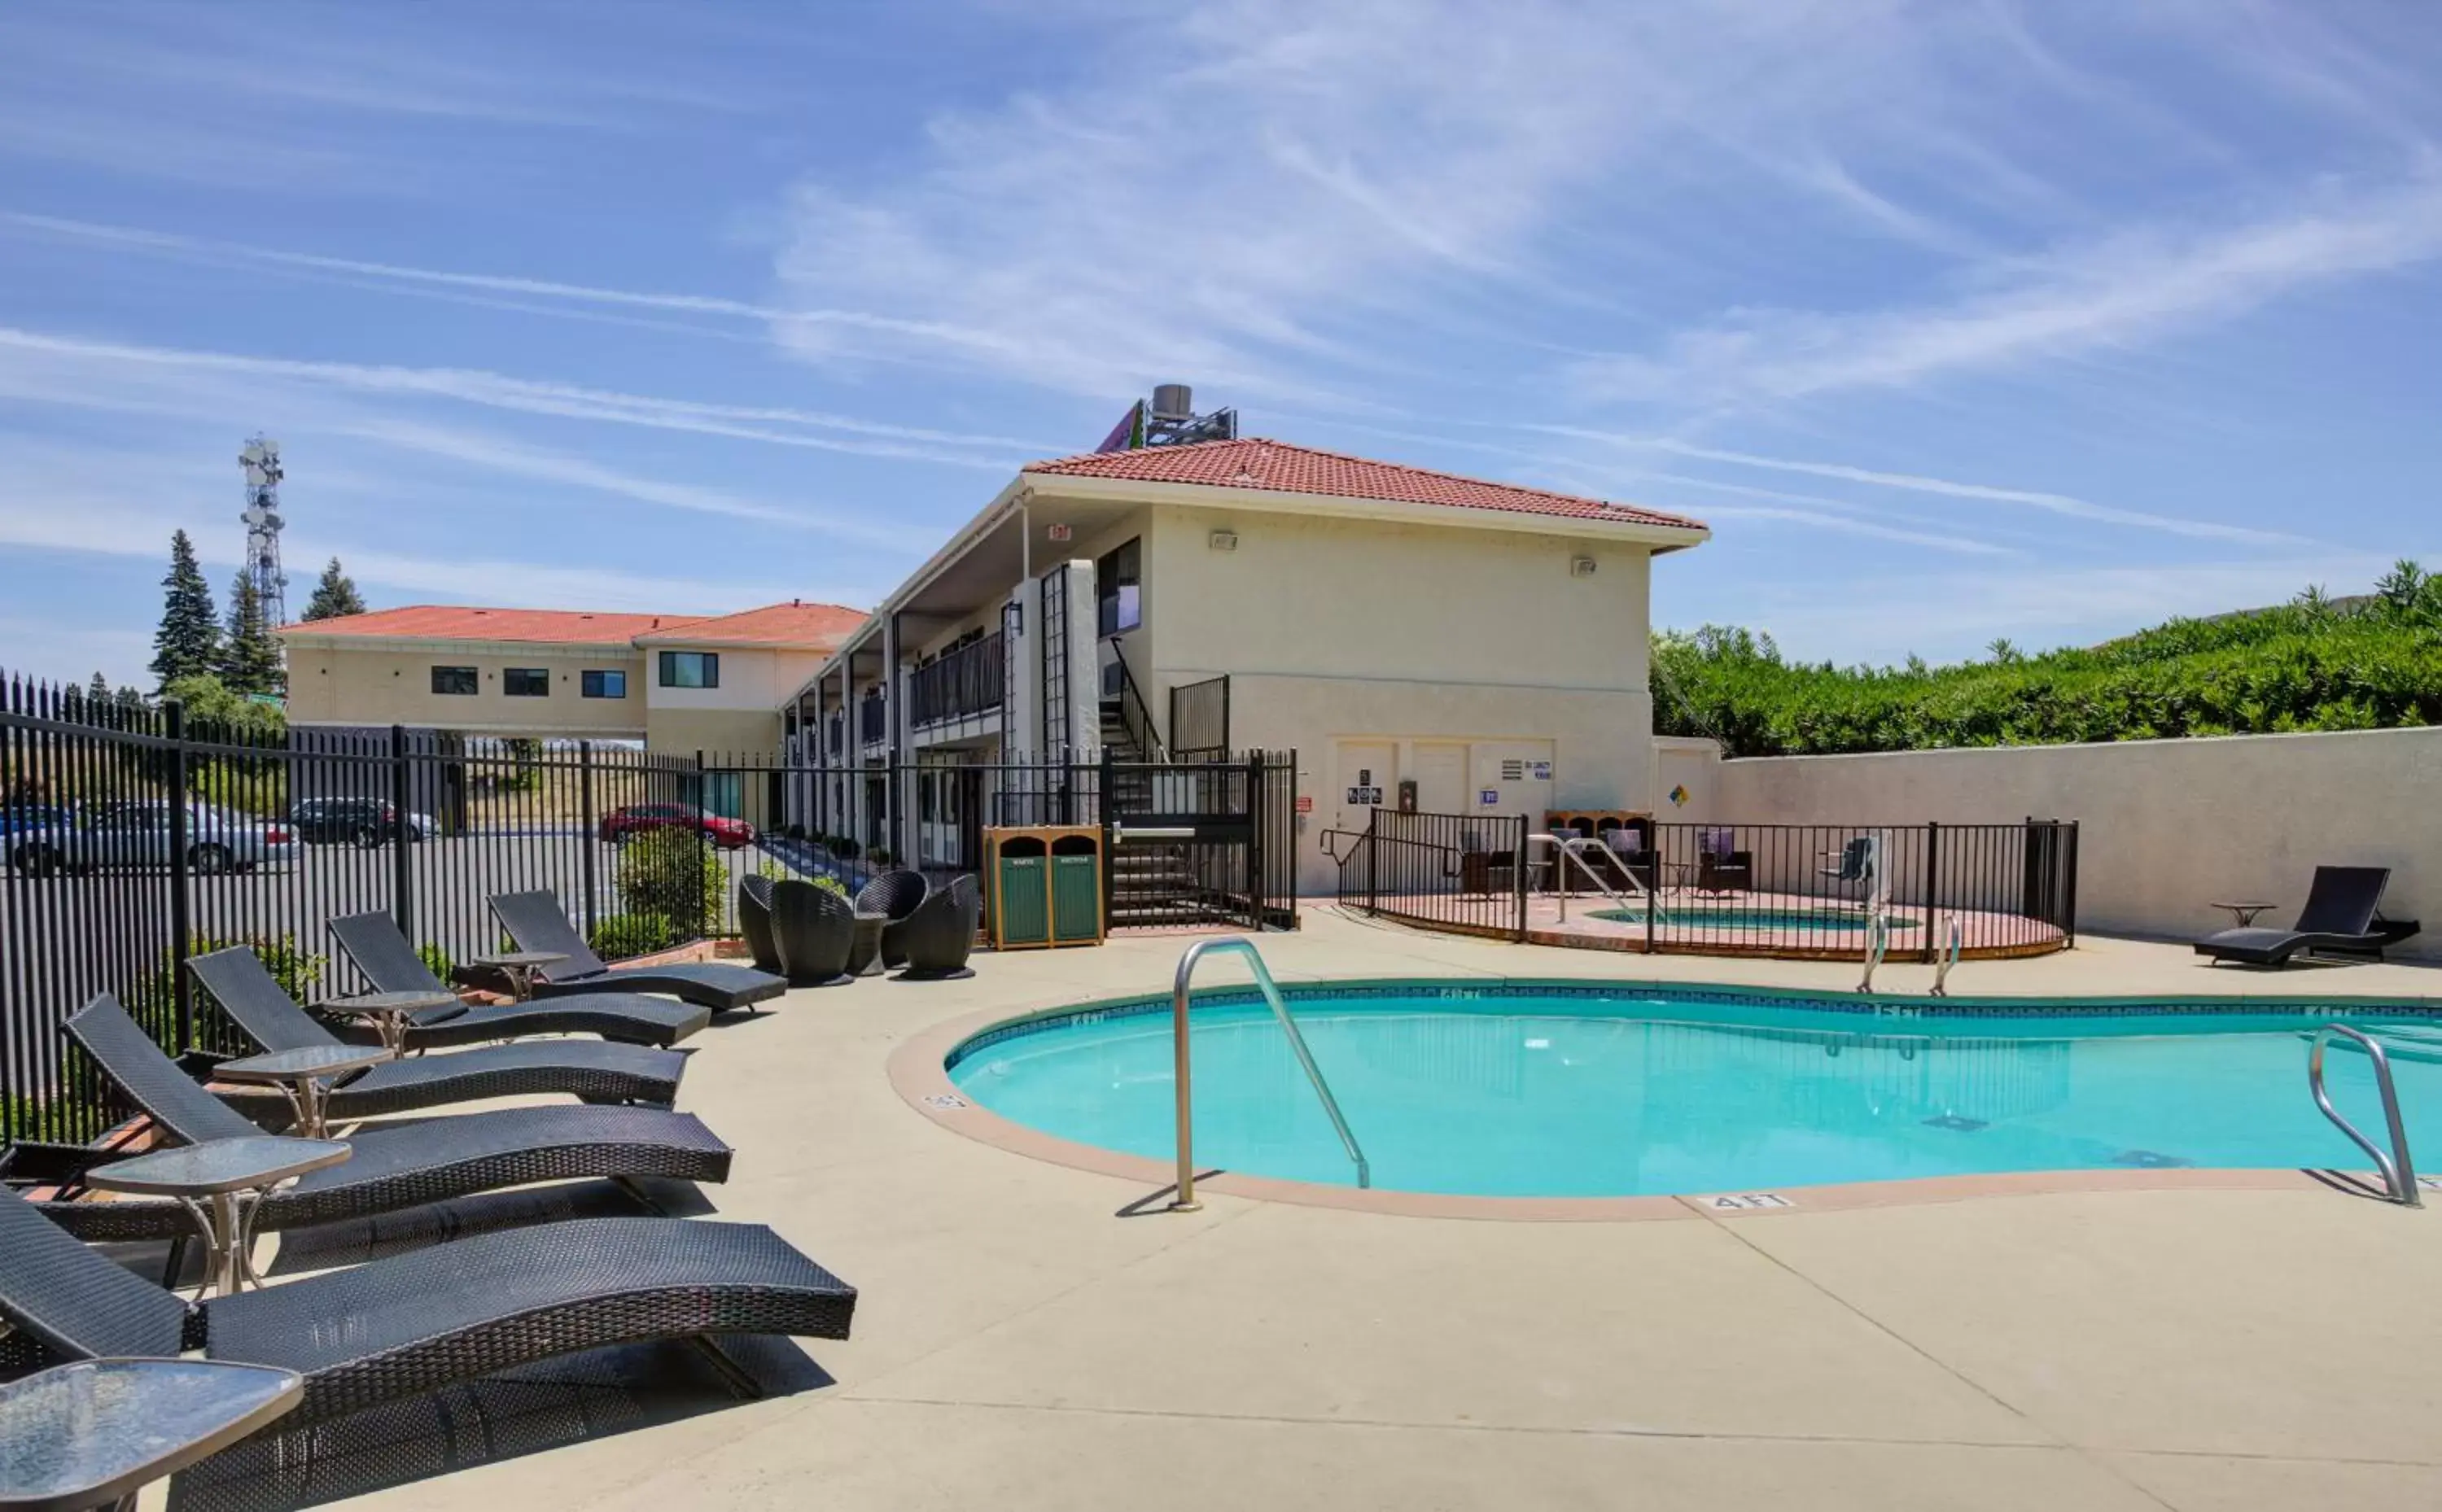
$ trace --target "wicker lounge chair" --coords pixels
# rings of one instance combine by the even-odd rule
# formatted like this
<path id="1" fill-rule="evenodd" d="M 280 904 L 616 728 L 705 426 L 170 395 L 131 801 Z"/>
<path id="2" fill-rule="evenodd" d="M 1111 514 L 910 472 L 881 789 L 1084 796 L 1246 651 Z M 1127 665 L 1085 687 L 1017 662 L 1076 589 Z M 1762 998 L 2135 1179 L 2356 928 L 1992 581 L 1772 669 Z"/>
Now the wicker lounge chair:
<path id="1" fill-rule="evenodd" d="M 773 933 L 772 903 L 775 880 L 759 875 L 749 875 L 739 881 L 736 902 L 741 932 L 756 969 L 775 973 L 782 972 L 782 963 Z"/>
<path id="2" fill-rule="evenodd" d="M 656 1339 L 686 1339 L 704 1351 L 735 1389 L 759 1396 L 756 1380 L 720 1352 L 716 1336 L 729 1334 L 847 1338 L 857 1293 L 762 1226 L 661 1218 L 577 1220 L 483 1235 L 192 1305 L 96 1253 L 16 1196 L 0 1193 L 0 1316 L 14 1328 L 0 1339 L 0 1366 L 37 1366 L 83 1357 L 175 1356 L 191 1347 L 215 1359 L 286 1367 L 304 1376 L 303 1402 L 281 1429 L 335 1417 L 520 1365 L 601 1347 Z"/>
<path id="3" fill-rule="evenodd" d="M 788 984 L 782 976 L 737 964 L 708 961 L 615 968 L 599 959 L 570 921 L 556 895 L 547 890 L 492 896 L 487 902 L 520 950 L 563 953 L 569 959 L 539 974 L 534 994 L 538 998 L 608 991 L 665 993 L 717 1011 L 751 1009 L 786 992 Z"/>
<path id="4" fill-rule="evenodd" d="M 889 927 L 904 920 L 922 903 L 930 889 L 922 874 L 909 870 L 893 870 L 875 876 L 859 890 L 854 901 L 854 910 L 861 922 L 858 950 L 853 951 L 847 969 L 854 975 L 863 975 L 878 956 L 884 970 L 903 964 L 903 957 L 890 955 Z M 872 955 L 863 954 L 869 943 Z M 872 922 L 881 920 L 879 928 Z"/>
<path id="5" fill-rule="evenodd" d="M 839 985 L 851 981 L 847 969 L 857 924 L 852 905 L 847 896 L 809 882 L 792 879 L 779 881 L 773 885 L 771 928 L 786 978 L 792 986 Z"/>
<path id="6" fill-rule="evenodd" d="M 710 1019 L 709 1010 L 639 993 L 600 992 L 541 1000 L 452 1010 L 446 1007 L 415 1016 L 406 1037 L 409 1049 L 471 1045 L 541 1034 L 592 1033 L 612 1041 L 667 1047 L 699 1031 Z M 379 991 L 449 991 L 417 954 L 388 913 L 374 912 L 333 919 L 328 926 L 352 962 Z"/>
<path id="7" fill-rule="evenodd" d="M 2382 950 L 2419 932 L 2416 920 L 2384 920 L 2378 908 L 2391 873 L 2385 866 L 2317 866 L 2306 901 L 2291 929 L 2252 927 L 2223 930 L 2194 942 L 2195 951 L 2214 960 L 2280 967 L 2299 954 L 2348 956 L 2379 959 Z"/>
<path id="8" fill-rule="evenodd" d="M 973 975 L 966 963 L 975 938 L 980 917 L 980 894 L 975 875 L 961 875 L 948 888 L 929 893 L 913 913 L 884 930 L 883 955 L 886 960 L 895 954 L 906 962 L 902 980 L 935 980 Z"/>
<path id="9" fill-rule="evenodd" d="M 687 1057 L 673 1050 L 584 1039 L 560 1039 L 480 1047 L 452 1054 L 391 1061 L 351 1075 L 331 1090 L 325 1109 L 335 1119 L 355 1119 L 489 1098 L 564 1093 L 591 1103 L 641 1103 L 665 1107 L 672 1103 Z M 250 948 L 240 946 L 191 958 L 187 966 L 229 1019 L 267 1052 L 342 1043 L 290 998 Z M 274 1127 L 290 1107 L 285 1098 L 270 1087 L 247 1087 L 223 1095 L 260 1121 L 272 1115 Z"/>
<path id="10" fill-rule="evenodd" d="M 348 1161 L 312 1174 L 263 1200 L 254 1227 L 268 1231 L 368 1216 L 507 1187 L 555 1180 L 608 1178 L 624 1184 L 650 1175 L 716 1183 L 725 1180 L 733 1153 L 695 1117 L 657 1108 L 558 1106 L 521 1107 L 442 1117 L 355 1134 Z M 189 1077 L 107 993 L 68 1019 L 66 1029 L 124 1099 L 143 1110 L 174 1144 L 259 1136 L 259 1126 Z M 192 1221 L 179 1202 L 166 1197 L 101 1201 L 46 1200 L 43 1210 L 70 1231 L 92 1241 L 181 1239 L 192 1232 Z M 124 1152 L 45 1146 L 1 1171 L 8 1178 L 74 1188 L 85 1170 L 123 1157 Z"/>

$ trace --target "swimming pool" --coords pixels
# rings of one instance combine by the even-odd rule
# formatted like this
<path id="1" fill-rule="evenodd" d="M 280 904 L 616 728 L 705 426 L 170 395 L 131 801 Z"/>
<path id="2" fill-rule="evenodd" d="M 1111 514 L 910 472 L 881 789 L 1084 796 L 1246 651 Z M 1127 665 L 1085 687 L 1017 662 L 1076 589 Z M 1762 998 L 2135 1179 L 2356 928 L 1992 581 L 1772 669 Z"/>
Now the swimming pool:
<path id="1" fill-rule="evenodd" d="M 1493 1196 L 1586 1197 L 1704 1193 L 1981 1173 L 2176 1166 L 2362 1169 L 2365 1158 L 2314 1110 L 2305 1084 L 2306 1034 L 2333 1017 L 2383 1026 L 2412 1137 L 2442 1114 L 2442 1023 L 2415 1008 L 2211 1004 L 1903 1005 L 1758 992 L 1567 985 L 1412 984 L 1288 988 L 1291 1006 L 1382 1190 Z M 996 1027 L 966 1039 L 945 1060 L 963 1096 L 1004 1118 L 1070 1140 L 1162 1159 L 1174 1153 L 1171 1023 L 1167 998 L 1115 1004 Z M 1268 1010 L 1249 992 L 1198 1001 L 1193 1019 L 1197 1164 L 1248 1175 L 1352 1186 L 1354 1172 Z M 2367 1058 L 2335 1047 L 2327 1071 L 2333 1098 L 2365 1128 L 2381 1128 Z"/>

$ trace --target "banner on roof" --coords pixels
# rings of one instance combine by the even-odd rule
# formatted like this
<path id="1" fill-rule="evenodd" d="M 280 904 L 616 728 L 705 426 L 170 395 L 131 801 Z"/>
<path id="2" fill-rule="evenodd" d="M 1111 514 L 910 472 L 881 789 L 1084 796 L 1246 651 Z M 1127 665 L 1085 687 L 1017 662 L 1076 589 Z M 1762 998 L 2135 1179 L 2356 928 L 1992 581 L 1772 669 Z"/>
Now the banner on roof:
<path id="1" fill-rule="evenodd" d="M 1094 450 L 1098 454 L 1142 448 L 1145 445 L 1145 401 L 1139 400 L 1135 403 L 1113 429 Z"/>

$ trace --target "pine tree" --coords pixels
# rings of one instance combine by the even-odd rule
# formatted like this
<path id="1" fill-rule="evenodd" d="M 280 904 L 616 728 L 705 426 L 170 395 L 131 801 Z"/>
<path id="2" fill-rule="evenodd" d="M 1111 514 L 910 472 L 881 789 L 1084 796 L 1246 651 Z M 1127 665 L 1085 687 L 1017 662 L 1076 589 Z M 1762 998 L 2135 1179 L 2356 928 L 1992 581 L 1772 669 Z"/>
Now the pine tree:
<path id="1" fill-rule="evenodd" d="M 302 617 L 306 622 L 364 613 L 366 607 L 353 580 L 345 574 L 338 559 L 335 556 L 323 571 Z"/>
<path id="2" fill-rule="evenodd" d="M 98 670 L 92 676 L 86 691 L 86 697 L 89 703 L 98 706 L 109 703 L 112 699 L 111 687 L 103 673 Z"/>
<path id="3" fill-rule="evenodd" d="M 250 574 L 242 568 L 231 589 L 225 646 L 219 669 L 224 685 L 238 695 L 279 695 L 285 689 L 280 645 L 264 617 L 262 601 Z"/>
<path id="4" fill-rule="evenodd" d="M 170 571 L 163 580 L 166 606 L 155 638 L 155 655 L 150 666 L 163 686 L 179 678 L 214 672 L 220 664 L 219 628 L 210 592 L 197 562 L 191 542 L 182 528 L 173 535 Z"/>

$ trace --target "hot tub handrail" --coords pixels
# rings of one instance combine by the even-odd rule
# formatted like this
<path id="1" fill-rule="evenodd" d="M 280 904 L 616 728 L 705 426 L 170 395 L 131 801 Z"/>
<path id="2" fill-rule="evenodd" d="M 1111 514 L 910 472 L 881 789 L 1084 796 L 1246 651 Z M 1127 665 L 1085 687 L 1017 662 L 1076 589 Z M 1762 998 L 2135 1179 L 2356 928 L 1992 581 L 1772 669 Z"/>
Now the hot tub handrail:
<path id="1" fill-rule="evenodd" d="M 2333 1022 L 2317 1030 L 2310 1043 L 2308 1078 L 2311 1094 L 2321 1112 L 2375 1161 L 2392 1200 L 2409 1207 L 2422 1207 L 2421 1193 L 2413 1165 L 2403 1120 L 2386 1051 L 2373 1037 L 2348 1025 Z M 2334 1107 L 2325 1084 L 2324 1065 L 2326 1047 L 2334 1035 L 2343 1036 L 2363 1049 L 2372 1063 L 2392 1148 L 2388 1156 Z"/>
<path id="2" fill-rule="evenodd" d="M 1174 1015 L 1176 1157 L 1176 1185 L 1170 1211 L 1194 1211 L 1201 1208 L 1194 1193 L 1192 1059 L 1190 1046 L 1191 982 L 1197 963 L 1209 955 L 1225 953 L 1244 955 L 1259 991 L 1281 1025 L 1294 1053 L 1320 1100 L 1356 1170 L 1358 1188 L 1370 1188 L 1370 1165 L 1255 944 L 1245 937 L 1234 936 L 1194 942 L 1180 956 L 1174 978 Z"/>
<path id="3" fill-rule="evenodd" d="M 1546 843 L 1555 847 L 1562 863 L 1573 862 L 1604 896 L 1615 903 L 1626 906 L 1631 902 L 1609 884 L 1579 853 L 1585 846 L 1601 846 L 1608 850 L 1609 847 L 1597 837 L 1546 833 L 1531 833 L 1525 837 L 1529 844 Z M 1661 910 L 1659 894 L 1637 877 L 1632 867 L 1623 866 L 1622 871 L 1657 922 L 1667 924 L 1667 915 Z M 1564 885 L 1557 891 L 1559 921 L 1566 923 L 1567 891 Z"/>

